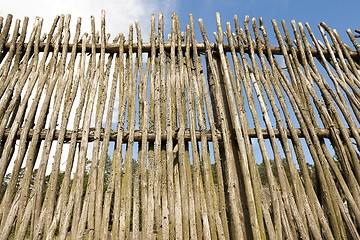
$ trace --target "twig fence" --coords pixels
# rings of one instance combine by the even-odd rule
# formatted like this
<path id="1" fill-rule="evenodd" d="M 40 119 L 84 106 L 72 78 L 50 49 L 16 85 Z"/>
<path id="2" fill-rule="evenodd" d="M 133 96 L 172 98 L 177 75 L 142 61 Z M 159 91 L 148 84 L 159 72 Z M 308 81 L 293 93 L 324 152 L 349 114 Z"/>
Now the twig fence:
<path id="1" fill-rule="evenodd" d="M 215 43 L 210 43 L 201 18 L 199 22 L 203 41 L 197 43 L 192 14 L 185 32 L 181 32 L 178 16 L 173 13 L 170 33 L 165 43 L 163 15 L 159 14 L 157 27 L 154 14 L 151 19 L 150 43 L 143 43 L 139 24 L 130 27 L 128 38 L 119 33 L 111 44 L 105 29 L 105 17 L 103 12 L 100 33 L 96 31 L 93 16 L 91 34 L 80 35 L 81 18 L 77 22 L 75 35 L 70 39 L 70 16 L 58 16 L 48 34 L 42 34 L 42 19 L 38 17 L 27 39 L 28 18 L 16 21 L 11 34 L 12 15 L 0 20 L 0 175 L 2 190 L 0 210 L 0 238 L 70 239 L 150 239 L 155 236 L 160 239 L 360 239 L 360 128 L 360 46 L 350 29 L 347 34 L 355 50 L 343 42 L 339 34 L 324 23 L 318 25 L 322 39 L 318 40 L 308 24 L 291 22 L 291 29 L 282 21 L 282 34 L 276 20 L 271 21 L 279 47 L 272 47 L 262 20 L 245 18 L 243 30 L 235 15 L 233 30 L 229 22 L 223 30 L 218 13 L 216 17 L 218 33 L 214 33 Z M 265 166 L 266 185 L 260 177 L 258 164 Z M 314 164 L 315 170 L 308 169 L 309 163 Z"/>

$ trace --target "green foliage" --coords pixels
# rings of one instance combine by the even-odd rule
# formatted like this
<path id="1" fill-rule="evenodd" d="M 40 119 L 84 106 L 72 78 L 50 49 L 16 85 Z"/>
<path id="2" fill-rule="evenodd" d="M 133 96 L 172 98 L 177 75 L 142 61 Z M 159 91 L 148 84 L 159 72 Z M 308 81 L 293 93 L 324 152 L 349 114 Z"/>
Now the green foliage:
<path id="1" fill-rule="evenodd" d="M 218 179 L 216 169 L 216 165 L 215 164 L 211 164 L 211 170 L 213 177 L 214 184 L 218 184 Z"/>
<path id="2" fill-rule="evenodd" d="M 266 169 L 264 162 L 263 162 L 259 164 L 258 165 L 258 169 L 261 181 L 264 186 L 268 186 L 269 184 Z M 279 177 L 277 168 L 274 160 L 270 160 L 271 169 L 276 180 L 276 182 L 279 182 Z M 287 176 L 290 176 L 290 172 L 288 164 L 285 158 L 283 158 L 282 161 L 283 167 L 285 172 Z"/>
<path id="3" fill-rule="evenodd" d="M 269 185 L 265 165 L 263 161 L 262 163 L 258 164 L 257 164 L 260 177 L 262 184 L 262 185 L 267 186 Z M 282 166 L 284 170 L 290 184 L 292 184 L 292 180 L 289 165 L 286 159 L 287 158 L 282 158 Z M 310 177 L 313 182 L 313 184 L 316 184 L 316 179 L 315 168 L 313 164 L 307 163 L 308 169 L 310 176 Z M 279 176 L 277 168 L 274 160 L 270 160 L 271 169 L 275 178 L 276 182 L 279 183 Z M 300 177 L 302 177 L 302 172 L 298 169 Z"/>
<path id="4" fill-rule="evenodd" d="M 0 189 L 0 201 L 1 201 L 5 193 L 7 187 L 10 180 L 11 175 L 10 173 L 6 175 L 5 174 L 4 180 L 2 182 Z"/>
<path id="5" fill-rule="evenodd" d="M 319 189 L 318 178 L 316 172 L 315 166 L 313 164 L 307 163 L 307 166 L 310 178 L 317 194 L 321 194 L 321 189 Z M 269 184 L 266 172 L 265 164 L 263 162 L 259 164 L 257 164 L 260 177 L 263 186 L 269 187 Z M 292 184 L 292 180 L 288 163 L 284 157 L 282 160 L 282 165 L 290 184 Z M 279 178 L 277 168 L 275 163 L 274 160 L 270 160 L 271 168 L 275 178 L 276 182 L 279 183 Z M 303 172 L 298 169 L 299 175 L 301 179 L 303 176 Z"/>

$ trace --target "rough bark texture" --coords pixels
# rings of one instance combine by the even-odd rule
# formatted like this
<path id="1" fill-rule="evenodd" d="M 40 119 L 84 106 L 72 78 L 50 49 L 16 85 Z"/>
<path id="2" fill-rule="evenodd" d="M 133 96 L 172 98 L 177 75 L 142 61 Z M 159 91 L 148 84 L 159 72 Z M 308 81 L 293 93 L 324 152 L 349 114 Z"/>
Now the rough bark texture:
<path id="1" fill-rule="evenodd" d="M 189 15 L 190 24 L 182 29 L 178 16 L 174 12 L 171 21 L 171 32 L 165 41 L 163 13 L 159 13 L 157 28 L 155 14 L 151 18 L 150 43 L 143 43 L 139 22 L 135 22 L 136 38 L 131 24 L 127 40 L 122 33 L 109 42 L 110 35 L 105 32 L 105 12 L 102 12 L 100 32 L 95 29 L 95 19 L 91 17 L 92 31 L 81 36 L 81 18 L 77 20 L 75 35 L 70 39 L 70 16 L 57 16 L 48 34 L 43 37 L 42 18 L 37 18 L 27 38 L 28 19 L 12 21 L 12 15 L 0 19 L 0 175 L 0 239 L 14 238 L 19 239 L 153 239 L 307 239 L 360 239 L 360 45 L 350 30 L 345 30 L 354 49 L 347 45 L 344 36 L 323 22 L 318 25 L 320 41 L 309 25 L 291 21 L 291 33 L 283 20 L 280 27 L 274 19 L 272 25 L 278 45 L 272 47 L 262 19 L 246 17 L 242 28 L 234 15 L 234 27 L 228 22 L 224 33 L 220 15 L 216 14 L 217 31 L 214 44 L 210 42 L 203 21 L 198 21 L 203 42 L 196 41 L 194 17 Z"/>

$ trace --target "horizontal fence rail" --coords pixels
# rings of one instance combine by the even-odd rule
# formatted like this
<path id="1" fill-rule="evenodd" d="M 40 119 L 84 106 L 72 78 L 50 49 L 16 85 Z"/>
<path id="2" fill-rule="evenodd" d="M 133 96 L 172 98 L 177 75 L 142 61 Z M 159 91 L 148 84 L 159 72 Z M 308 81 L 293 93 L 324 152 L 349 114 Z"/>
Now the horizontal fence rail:
<path id="1" fill-rule="evenodd" d="M 142 131 L 138 130 L 134 130 L 134 141 L 141 142 L 143 137 L 149 142 L 154 142 L 156 138 L 156 133 L 153 131 L 148 131 L 146 136 Z M 76 133 L 78 143 L 79 141 L 80 143 L 83 135 L 83 129 L 79 129 L 76 131 L 70 130 L 66 130 L 64 135 L 63 141 L 69 142 L 73 133 Z M 314 129 L 314 130 L 318 138 L 330 138 L 330 130 L 322 128 Z M 90 128 L 88 135 L 88 141 L 91 142 L 96 140 L 95 133 L 96 128 Z M 115 130 L 110 130 L 109 141 L 116 142 L 118 132 Z M 184 141 L 191 141 L 191 130 L 187 128 L 184 131 Z M 256 129 L 248 129 L 248 138 L 257 138 L 257 134 Z M 122 135 L 122 142 L 127 143 L 129 139 L 130 132 L 125 130 Z M 39 134 L 40 140 L 45 140 L 49 129 L 43 129 Z M 195 138 L 197 141 L 201 141 L 202 130 L 195 130 Z M 302 132 L 300 128 L 296 128 L 294 131 L 298 136 L 300 138 L 305 138 L 305 136 Z M 261 129 L 262 134 L 264 139 L 269 139 L 270 135 L 266 129 Z M 207 139 L 208 142 L 212 142 L 212 134 L 210 130 L 205 130 Z M 53 137 L 53 141 L 59 139 L 60 134 L 60 130 L 55 130 Z M 101 127 L 100 132 L 100 141 L 104 140 L 105 136 L 105 129 Z M 167 139 L 167 133 L 162 131 L 160 139 L 166 143 Z M 34 130 L 30 129 L 27 136 L 27 140 L 31 140 L 34 134 Z M 280 138 L 280 132 L 278 128 L 274 128 L 274 134 L 276 138 Z M 175 140 L 179 137 L 179 130 L 173 132 L 172 138 Z M 6 128 L 3 138 L 5 139 L 9 136 L 10 130 Z M 16 134 L 15 138 L 20 139 L 22 129 L 20 128 Z M 221 133 L 218 130 L 216 134 L 217 139 L 221 141 L 222 137 Z M 287 129 L 285 129 L 286 134 L 289 139 L 291 136 L 291 132 Z M 350 137 L 354 137 L 352 134 L 350 129 L 347 129 L 348 133 Z M 235 132 L 232 132 L 232 137 L 235 137 Z M 358 134 L 360 134 L 360 129 L 358 129 Z"/>
<path id="2" fill-rule="evenodd" d="M 113 54 L 118 53 L 120 44 L 116 43 L 107 43 L 105 47 L 105 53 L 111 53 Z M 358 52 L 353 50 L 346 45 L 347 50 L 349 55 L 355 60 L 359 60 L 360 58 Z M 68 44 L 66 48 L 67 48 L 67 52 L 71 52 L 75 45 L 77 53 L 81 53 L 81 43 L 77 44 Z M 281 47 L 270 46 L 270 50 L 273 55 L 283 55 Z M 206 46 L 204 42 L 197 42 L 196 45 L 198 52 L 202 53 L 206 52 Z M 143 53 L 147 53 L 151 52 L 151 43 L 142 43 L 141 48 Z M 46 42 L 39 42 L 38 52 L 42 52 L 45 50 Z M 171 47 L 171 42 L 164 42 L 164 50 L 170 53 Z M 311 47 L 310 50 L 313 56 L 320 57 L 320 53 L 315 48 Z M 214 51 L 218 51 L 218 44 L 214 43 L 209 43 L 210 48 Z M 231 52 L 231 48 L 229 44 L 223 44 L 224 52 Z M 87 53 L 92 53 L 92 48 L 91 44 L 86 44 L 85 48 Z M 124 53 L 128 53 L 129 49 L 129 43 L 123 43 Z M 3 51 L 8 51 L 12 45 L 10 43 L 6 43 L 3 47 Z M 134 52 L 138 51 L 139 47 L 137 43 L 133 43 L 131 47 Z M 243 48 L 245 53 L 250 53 L 250 49 L 248 45 L 244 43 Z M 325 57 L 331 57 L 330 53 L 327 49 L 323 49 L 322 51 Z M 101 53 L 101 44 L 95 44 L 96 53 Z M 51 43 L 48 45 L 49 51 L 53 51 L 55 47 L 55 43 Z M 180 43 L 179 45 L 183 51 L 187 50 L 186 49 L 186 43 Z M 59 48 L 60 52 L 62 52 L 64 46 L 60 43 Z M 25 50 L 29 43 L 23 43 L 23 47 Z M 235 46 L 235 51 L 238 52 L 240 51 L 240 47 Z M 159 43 L 155 43 L 155 48 L 159 50 Z M 286 50 L 289 54 L 291 51 L 287 46 Z M 296 49 L 295 50 L 299 56 L 300 50 Z M 193 47 L 193 43 L 192 42 L 189 47 Z M 261 51 L 266 52 L 265 48 Z M 338 56 L 335 51 L 335 56 L 338 57 Z M 178 45 L 175 44 L 176 48 Z M 257 52 L 257 49 L 254 50 Z"/>
<path id="3" fill-rule="evenodd" d="M 194 16 L 189 15 L 189 24 L 182 29 L 177 15 L 173 13 L 171 20 L 171 33 L 165 37 L 163 13 L 151 16 L 150 42 L 143 43 L 140 24 L 130 25 L 127 38 L 121 33 L 111 39 L 105 28 L 105 13 L 101 12 L 101 29 L 95 29 L 95 19 L 91 16 L 91 33 L 81 34 L 81 18 L 77 19 L 76 29 L 70 31 L 70 16 L 56 16 L 50 29 L 42 29 L 43 18 L 36 18 L 31 29 L 28 17 L 14 22 L 11 15 L 0 19 L 0 239 L 257 239 L 360 239 L 360 45 L 350 29 L 346 30 L 347 38 L 322 22 L 315 33 L 308 24 L 292 22 L 289 26 L 272 20 L 273 31 L 267 31 L 262 19 L 245 17 L 242 28 L 236 15 L 233 23 L 221 24 L 220 14 L 216 14 L 217 30 L 211 41 L 200 18 L 200 32 L 195 34 Z M 270 46 L 270 38 L 277 39 L 277 46 Z"/>

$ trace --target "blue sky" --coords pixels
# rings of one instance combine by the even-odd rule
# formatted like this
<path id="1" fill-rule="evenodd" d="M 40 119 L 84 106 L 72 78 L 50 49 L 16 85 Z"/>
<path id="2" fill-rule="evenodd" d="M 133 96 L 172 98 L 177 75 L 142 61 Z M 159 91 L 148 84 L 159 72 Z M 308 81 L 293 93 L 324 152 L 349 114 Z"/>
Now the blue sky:
<path id="1" fill-rule="evenodd" d="M 330 1 L 322 0 L 318 1 L 302 0 L 304 1 L 292 0 L 203 0 L 202 1 L 190 0 L 183 1 L 177 0 L 108 0 L 104 1 L 92 0 L 79 0 L 75 1 L 71 0 L 52 1 L 42 0 L 18 0 L 16 1 L 5 1 L 1 4 L 0 15 L 4 17 L 9 13 L 22 20 L 24 16 L 29 16 L 31 21 L 37 16 L 44 17 L 45 22 L 45 26 L 50 26 L 55 15 L 70 13 L 73 17 L 72 22 L 76 24 L 76 17 L 82 17 L 84 30 L 90 33 L 90 27 L 89 23 L 90 15 L 94 15 L 99 23 L 100 19 L 100 10 L 105 8 L 107 15 L 107 30 L 113 34 L 121 32 L 127 33 L 128 23 L 134 23 L 135 20 L 139 20 L 145 34 L 149 32 L 150 17 L 152 13 L 157 14 L 160 10 L 164 13 L 167 26 L 170 22 L 171 12 L 175 11 L 180 16 L 181 26 L 185 31 L 185 24 L 189 23 L 188 16 L 189 13 L 193 13 L 195 20 L 202 18 L 209 33 L 216 31 L 215 18 L 215 13 L 220 12 L 224 26 L 227 20 L 233 23 L 233 15 L 237 13 L 239 20 L 243 20 L 245 15 L 252 17 L 263 17 L 265 23 L 267 28 L 271 28 L 271 19 L 275 19 L 279 22 L 283 19 L 289 24 L 293 19 L 299 22 L 309 22 L 313 29 L 316 25 L 323 21 L 333 28 L 337 28 L 342 37 L 348 27 L 352 30 L 360 27 L 359 15 L 360 5 L 360 1 L 356 0 Z"/>
<path id="2" fill-rule="evenodd" d="M 309 22 L 310 26 L 317 32 L 317 25 L 323 21 L 329 26 L 338 30 L 341 36 L 347 36 L 345 31 L 349 27 L 354 33 L 354 29 L 360 28 L 359 14 L 360 6 L 360 1 L 356 0 L 333 1 L 315 0 L 305 0 L 301 1 L 295 0 L 231 0 L 227 1 L 223 0 L 214 0 L 192 1 L 186 1 L 178 1 L 174 9 L 179 15 L 182 24 L 188 23 L 188 14 L 193 13 L 195 20 L 202 18 L 206 27 L 208 34 L 216 30 L 215 12 L 219 12 L 221 15 L 222 23 L 224 28 L 226 22 L 230 22 L 234 26 L 233 15 L 238 15 L 239 21 L 243 21 L 245 15 L 257 18 L 262 17 L 266 28 L 267 28 L 268 34 L 272 34 L 272 27 L 271 20 L 274 19 L 279 23 L 284 19 L 290 28 L 290 21 L 294 20 L 297 22 Z M 274 35 L 270 35 L 270 38 L 275 38 Z"/>
<path id="3" fill-rule="evenodd" d="M 211 24 L 215 23 L 214 16 L 215 12 L 219 12 L 224 20 L 222 21 L 233 21 L 233 15 L 237 14 L 241 20 L 243 15 L 248 15 L 251 17 L 263 17 L 266 23 L 270 23 L 271 18 L 279 21 L 283 19 L 287 22 L 291 20 L 309 22 L 312 26 L 323 21 L 334 28 L 343 29 L 356 27 L 360 29 L 359 18 L 360 1 L 355 0 L 333 1 L 316 1 L 305 0 L 301 1 L 289 0 L 232 0 L 228 1 L 220 0 L 205 0 L 203 1 L 178 1 L 175 9 L 182 18 L 186 17 L 187 13 L 193 13 L 196 18 L 202 18 Z"/>

